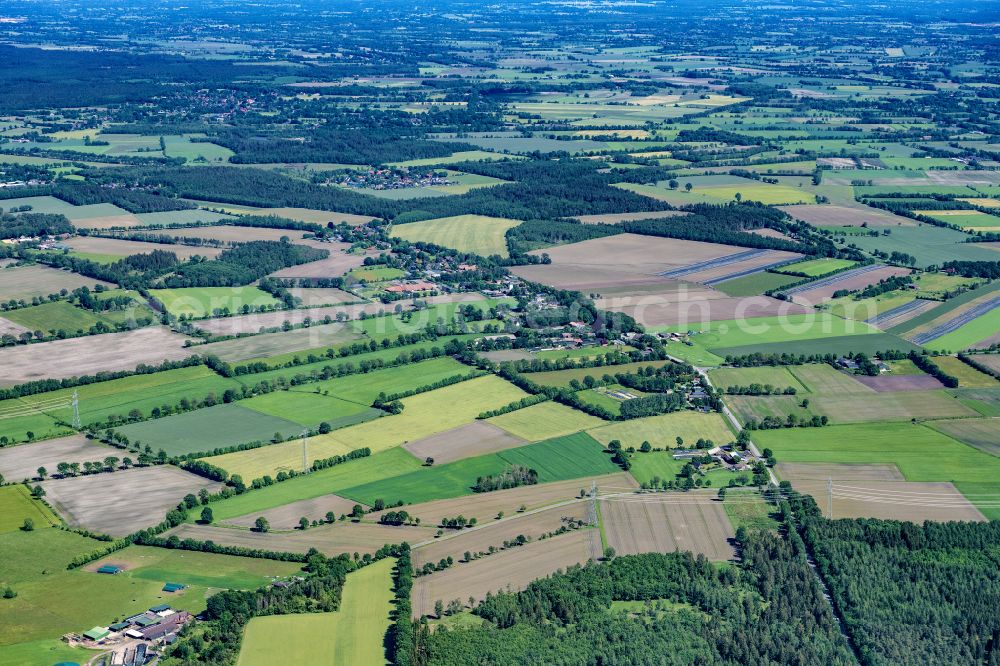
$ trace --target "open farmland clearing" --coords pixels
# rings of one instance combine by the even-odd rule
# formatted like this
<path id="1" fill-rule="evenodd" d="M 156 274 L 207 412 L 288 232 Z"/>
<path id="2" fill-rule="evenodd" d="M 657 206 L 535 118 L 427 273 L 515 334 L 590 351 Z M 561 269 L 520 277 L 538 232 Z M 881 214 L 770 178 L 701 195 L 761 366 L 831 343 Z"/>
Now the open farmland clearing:
<path id="1" fill-rule="evenodd" d="M 548 401 L 488 419 L 489 423 L 501 428 L 516 437 L 529 441 L 538 441 L 569 434 L 601 425 L 606 422 L 598 418 L 552 401 Z"/>
<path id="2" fill-rule="evenodd" d="M 973 419 L 946 420 L 935 421 L 927 425 L 938 431 L 987 453 L 1000 457 L 1000 439 L 997 435 L 1000 424 L 1000 418 L 989 418 Z"/>
<path id="3" fill-rule="evenodd" d="M 869 227 L 904 226 L 914 226 L 916 223 L 908 218 L 894 215 L 885 211 L 860 205 L 852 207 L 833 205 L 824 205 L 809 204 L 805 205 L 780 206 L 780 208 L 794 218 L 818 227 L 839 226 L 854 226 L 858 227 L 865 225 Z"/>
<path id="4" fill-rule="evenodd" d="M 637 489 L 639 485 L 627 473 L 617 472 L 608 474 L 520 487 L 408 505 L 407 510 L 410 514 L 419 517 L 424 525 L 438 525 L 445 518 L 453 518 L 459 515 L 475 519 L 482 525 L 493 519 L 502 511 L 507 516 L 515 516 L 522 505 L 528 511 L 542 509 L 551 505 L 569 503 L 579 499 L 581 490 L 589 490 L 592 484 L 596 484 L 601 492 L 627 491 Z M 370 517 L 376 519 L 382 514 L 376 513 Z"/>
<path id="5" fill-rule="evenodd" d="M 168 244 L 117 239 L 94 236 L 80 236 L 64 242 L 75 252 L 82 253 L 115 256 L 121 258 L 136 254 L 147 253 L 158 250 L 170 252 L 176 255 L 179 259 L 184 260 L 196 256 L 211 258 L 217 257 L 222 250 L 214 247 L 192 246 L 176 244 Z"/>
<path id="6" fill-rule="evenodd" d="M 453 217 L 435 219 L 394 226 L 391 233 L 398 237 L 411 242 L 425 242 L 452 248 L 464 252 L 478 254 L 483 256 L 498 255 L 504 257 L 508 256 L 505 234 L 509 230 L 519 225 L 521 221 L 477 215 L 461 215 Z"/>
<path id="7" fill-rule="evenodd" d="M 405 474 L 421 468 L 421 463 L 401 447 L 348 462 L 304 475 L 248 493 L 213 503 L 216 522 L 245 515 L 252 514 L 302 500 L 306 500 L 334 493 L 338 494 L 343 490 L 357 484 Z"/>
<path id="8" fill-rule="evenodd" d="M 301 517 L 324 521 L 327 512 L 332 512 L 338 517 L 342 514 L 349 514 L 357 502 L 332 494 L 294 502 L 260 512 L 232 518 L 226 520 L 224 525 L 242 527 L 248 529 L 253 528 L 257 518 L 262 516 L 267 519 L 272 529 L 278 531 L 291 531 L 297 528 Z"/>
<path id="9" fill-rule="evenodd" d="M 348 574 L 344 585 L 340 609 L 334 612 L 278 615 L 255 617 L 247 624 L 237 666 L 263 666 L 289 660 L 301 666 L 349 666 L 360 664 L 376 666 L 386 663 L 384 643 L 392 609 L 392 570 L 395 560 L 388 558 Z"/>
<path id="10" fill-rule="evenodd" d="M 184 524 L 165 534 L 167 538 L 174 535 L 183 540 L 189 538 L 201 541 L 210 540 L 221 545 L 288 553 L 303 553 L 313 548 L 330 557 L 357 552 L 372 554 L 387 543 L 416 542 L 431 538 L 435 530 L 429 527 L 391 526 L 347 521 L 311 527 L 304 531 L 297 529 L 285 532 L 271 531 L 261 533 L 247 529 L 209 525 Z M 261 514 L 254 514 L 255 518 Z"/>
<path id="11" fill-rule="evenodd" d="M 332 347 L 342 345 L 361 339 L 360 334 L 346 323 L 332 323 L 315 325 L 283 332 L 252 335 L 203 345 L 196 348 L 197 352 L 216 356 L 227 362 L 242 361 L 324 347 Z"/>
<path id="12" fill-rule="evenodd" d="M 480 601 L 489 592 L 524 589 L 531 581 L 572 565 L 600 557 L 601 551 L 600 536 L 596 528 L 576 531 L 502 552 L 468 563 L 460 563 L 444 571 L 416 578 L 413 589 L 413 611 L 415 617 L 433 614 L 434 601 L 464 600 L 471 596 Z"/>
<path id="13" fill-rule="evenodd" d="M 37 500 L 33 499 L 27 487 L 19 485 L 0 487 L 0 534 L 21 529 L 25 520 L 31 520 L 39 528 L 59 525 L 59 520 L 46 505 Z"/>
<path id="14" fill-rule="evenodd" d="M 497 377 L 485 376 L 402 399 L 404 407 L 403 413 L 348 427 L 310 439 L 308 462 L 366 447 L 375 452 L 382 451 L 472 422 L 479 413 L 521 399 L 525 394 L 519 389 Z M 302 447 L 298 440 L 270 446 L 265 450 L 250 450 L 227 454 L 207 460 L 232 473 L 240 474 L 248 480 L 285 469 L 299 469 L 302 464 Z"/>
<path id="15" fill-rule="evenodd" d="M 8 385 L 46 378 L 64 378 L 95 374 L 102 371 L 131 370 L 141 364 L 156 364 L 169 360 L 180 360 L 192 355 L 191 351 L 184 347 L 186 336 L 175 333 L 166 328 L 153 326 L 120 333 L 109 333 L 98 336 L 99 343 L 92 337 L 75 338 L 0 349 L 0 365 L 4 370 L 0 385 Z"/>
<path id="16" fill-rule="evenodd" d="M 456 561 L 460 560 L 465 552 L 477 553 L 486 552 L 491 547 L 501 550 L 505 541 L 510 541 L 522 536 L 534 540 L 546 533 L 553 532 L 566 525 L 567 519 L 584 522 L 588 521 L 589 502 L 580 501 L 574 503 L 525 514 L 514 514 L 500 521 L 484 521 L 476 529 L 447 530 L 443 536 L 417 545 L 413 551 L 414 565 L 418 569 L 426 563 L 436 564 L 442 559 L 450 556 Z"/>
<path id="17" fill-rule="evenodd" d="M 702 554 L 712 561 L 727 561 L 736 555 L 732 544 L 735 534 L 721 502 L 714 500 L 715 492 L 691 492 L 682 494 L 641 494 L 602 499 L 599 504 L 603 528 L 608 543 L 620 556 L 647 552 L 660 552 L 689 551 Z"/>
<path id="18" fill-rule="evenodd" d="M 74 273 L 41 265 L 8 266 L 0 270 L 0 302 L 23 299 L 30 302 L 33 298 L 47 296 L 65 289 L 69 291 L 85 286 L 93 290 L 96 285 L 112 288 L 113 284 Z"/>
<path id="19" fill-rule="evenodd" d="M 222 311 L 237 313 L 246 305 L 252 309 L 277 306 L 279 302 L 270 294 L 252 286 L 250 287 L 197 287 L 173 289 L 159 289 L 151 291 L 151 295 L 163 304 L 167 311 L 176 316 L 184 316 L 197 318 L 212 316 Z"/>
<path id="20" fill-rule="evenodd" d="M 133 442 L 151 446 L 155 452 L 161 448 L 171 455 L 182 455 L 191 453 L 210 452 L 216 449 L 256 441 L 268 441 L 276 432 L 288 436 L 296 436 L 302 429 L 302 425 L 291 420 L 269 415 L 234 403 L 229 403 L 142 422 L 130 424 L 116 429 Z"/>
<path id="21" fill-rule="evenodd" d="M 55 473 L 58 462 L 71 462 L 102 461 L 109 456 L 121 457 L 121 451 L 89 440 L 80 434 L 63 438 L 15 446 L 0 448 L 0 473 L 9 483 L 37 477 L 37 469 L 44 466 L 49 473 Z"/>
<path id="22" fill-rule="evenodd" d="M 955 357 L 949 356 L 937 356 L 932 360 L 936 365 L 948 374 L 958 378 L 960 388 L 1000 388 L 1000 381 L 993 377 L 978 370 Z M 974 360 L 979 361 L 987 356 L 973 356 Z"/>
<path id="23" fill-rule="evenodd" d="M 838 291 L 846 290 L 851 291 L 859 290 L 888 278 L 909 275 L 911 270 L 875 264 L 847 271 L 803 285 L 787 289 L 783 293 L 798 302 L 807 305 L 811 305 L 830 299 Z"/>
<path id="24" fill-rule="evenodd" d="M 975 505 L 977 495 L 991 492 L 995 494 L 999 488 L 1000 459 L 959 442 L 922 425 L 903 423 L 872 423 L 853 425 L 830 426 L 813 430 L 807 440 L 793 430 L 758 431 L 753 436 L 758 446 L 771 448 L 779 461 L 793 463 L 895 464 L 907 481 L 937 483 L 949 481 L 962 493 L 964 483 L 977 490 L 969 498 Z M 987 505 L 979 510 L 988 518 L 997 517 L 997 510 Z"/>
<path id="25" fill-rule="evenodd" d="M 817 465 L 802 463 L 784 465 L 779 462 L 778 469 L 781 478 L 792 482 L 795 491 L 812 495 L 821 507 L 827 507 L 829 480 L 833 479 L 833 518 L 875 518 L 921 522 L 926 520 L 944 522 L 959 520 L 970 521 L 984 521 L 982 513 L 949 482 L 911 482 L 900 479 L 879 480 L 867 478 L 865 467 L 880 468 L 884 466 L 834 465 Z"/>
<path id="26" fill-rule="evenodd" d="M 222 485 L 191 474 L 171 466 L 161 465 L 152 467 L 134 468 L 109 474 L 98 474 L 46 481 L 42 483 L 48 501 L 71 525 L 114 536 L 123 536 L 161 522 L 166 512 L 174 507 L 186 494 L 196 493 L 203 488 L 216 492 Z"/>
<path id="27" fill-rule="evenodd" d="M 467 458 L 504 450 L 524 445 L 527 442 L 486 421 L 478 421 L 405 444 L 404 448 L 419 459 L 432 458 L 436 464 L 443 464 Z"/>

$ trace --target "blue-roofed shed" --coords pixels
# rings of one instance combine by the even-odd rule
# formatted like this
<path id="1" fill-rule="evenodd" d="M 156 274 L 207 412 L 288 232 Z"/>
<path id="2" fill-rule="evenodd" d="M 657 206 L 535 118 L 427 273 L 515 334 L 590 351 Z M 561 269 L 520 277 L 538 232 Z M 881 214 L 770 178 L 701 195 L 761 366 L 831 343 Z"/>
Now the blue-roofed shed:
<path id="1" fill-rule="evenodd" d="M 103 565 L 97 569 L 97 573 L 108 574 L 117 574 L 122 571 L 121 567 L 116 566 L 112 565 Z"/>

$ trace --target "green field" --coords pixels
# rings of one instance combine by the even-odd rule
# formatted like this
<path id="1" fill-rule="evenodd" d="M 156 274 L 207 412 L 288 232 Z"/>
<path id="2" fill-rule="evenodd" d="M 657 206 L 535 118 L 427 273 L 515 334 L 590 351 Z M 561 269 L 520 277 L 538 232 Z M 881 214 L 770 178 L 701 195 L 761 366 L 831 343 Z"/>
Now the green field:
<path id="1" fill-rule="evenodd" d="M 589 434 L 604 445 L 615 439 L 619 440 L 625 448 L 631 446 L 638 449 L 644 441 L 649 441 L 654 448 L 677 448 L 676 437 L 681 436 L 685 446 L 693 446 L 699 438 L 711 440 L 717 444 L 728 444 L 735 438 L 722 416 L 717 413 L 707 413 L 685 410 L 661 415 L 619 422 L 601 427 L 588 430 Z"/>
<path id="2" fill-rule="evenodd" d="M 425 242 L 455 249 L 461 252 L 472 253 L 484 256 L 497 255 L 507 258 L 508 254 L 505 233 L 510 229 L 519 225 L 521 221 L 478 215 L 460 215 L 452 217 L 441 218 L 394 226 L 390 234 L 411 242 Z"/>
<path id="3" fill-rule="evenodd" d="M 238 666 L 262 666 L 285 662 L 303 666 L 345 666 L 386 664 L 384 642 L 390 623 L 393 596 L 392 573 L 395 560 L 387 558 L 348 574 L 342 595 L 340 608 L 337 612 L 264 616 L 251 619 L 245 630 Z"/>
<path id="4" fill-rule="evenodd" d="M 127 425 L 117 429 L 134 444 L 149 445 L 156 451 L 162 449 L 170 455 L 181 455 L 200 452 L 207 452 L 241 443 L 270 440 L 275 433 L 281 433 L 284 437 L 297 436 L 303 427 L 296 422 L 242 407 L 234 402 L 197 410 L 162 418 Z"/>
<path id="5" fill-rule="evenodd" d="M 771 272 L 764 271 L 714 284 L 715 288 L 729 296 L 738 297 L 760 295 L 769 290 L 781 288 L 800 280 L 798 277 Z"/>
<path id="6" fill-rule="evenodd" d="M 776 388 L 794 387 L 800 393 L 808 392 L 806 388 L 785 366 L 763 366 L 761 367 L 733 368 L 721 368 L 710 371 L 709 376 L 714 385 L 721 390 L 731 386 L 747 386 L 751 384 L 770 385 Z"/>
<path id="7" fill-rule="evenodd" d="M 861 335 L 877 333 L 877 329 L 863 323 L 843 319 L 827 313 L 808 313 L 784 316 L 762 317 L 743 320 L 714 321 L 692 338 L 696 343 L 716 353 L 721 349 L 733 347 L 824 338 L 836 336 Z M 684 327 L 672 326 L 658 329 L 675 332 L 683 332 Z"/>
<path id="8" fill-rule="evenodd" d="M 406 276 L 405 272 L 397 268 L 387 267 L 365 267 L 352 270 L 348 273 L 347 277 L 356 281 L 375 282 L 385 281 Z"/>
<path id="9" fill-rule="evenodd" d="M 292 388 L 293 392 L 319 392 L 361 405 L 369 405 L 383 392 L 389 394 L 404 392 L 432 384 L 438 381 L 459 375 L 468 375 L 473 369 L 449 357 L 441 357 L 402 366 L 382 369 L 318 382 Z M 348 360 L 357 363 L 354 358 L 368 358 L 368 354 L 362 357 L 352 357 Z"/>
<path id="10" fill-rule="evenodd" d="M 603 420 L 580 411 L 552 401 L 548 401 L 488 419 L 489 422 L 505 430 L 513 435 L 529 441 L 539 441 L 596 427 L 605 423 Z"/>
<path id="11" fill-rule="evenodd" d="M 773 269 L 775 272 L 784 273 L 798 273 L 803 274 L 809 277 L 820 277 L 841 270 L 849 268 L 856 265 L 856 262 L 842 259 L 823 258 L 808 260 L 783 266 Z"/>
<path id="12" fill-rule="evenodd" d="M 896 424 L 872 423 L 873 424 L 830 426 L 811 430 L 808 437 L 802 437 L 800 432 L 793 429 L 758 431 L 753 436 L 758 446 L 772 449 L 780 462 L 825 463 L 894 463 L 907 480 L 928 482 L 939 481 L 951 481 L 964 493 L 963 484 L 976 484 L 976 488 L 989 487 L 994 494 L 1000 491 L 1000 459 L 972 448 L 925 426 L 905 423 Z M 985 506 L 980 510 L 989 518 L 1000 518 L 1000 510 Z M 977 497 L 970 495 L 970 499 L 975 505 Z"/>
<path id="13" fill-rule="evenodd" d="M 563 370 L 528 373 L 523 373 L 524 377 L 542 386 L 568 386 L 571 380 L 575 379 L 581 382 L 586 376 L 590 376 L 597 380 L 601 379 L 604 375 L 633 374 L 641 369 L 653 367 L 658 368 L 668 364 L 668 361 L 655 361 L 653 362 L 645 362 L 629 363 L 618 365 L 608 365 L 592 368 L 572 368 Z"/>
<path id="14" fill-rule="evenodd" d="M 332 396 L 302 391 L 276 391 L 239 402 L 239 407 L 293 422 L 305 427 L 314 427 L 323 422 L 332 424 L 368 412 L 370 407 L 366 405 Z"/>
<path id="15" fill-rule="evenodd" d="M 953 351 L 957 352 L 968 348 L 997 334 L 1000 329 L 1000 308 L 995 308 L 965 324 L 958 329 L 928 342 L 923 346 L 933 350 Z"/>
<path id="16" fill-rule="evenodd" d="M 42 529 L 60 524 L 59 520 L 46 505 L 41 502 L 32 499 L 27 487 L 22 485 L 11 485 L 0 488 L 0 534 L 14 531 L 20 529 L 26 519 L 30 519 L 34 524 L 35 529 Z"/>
<path id="17" fill-rule="evenodd" d="M 976 419 L 944 420 L 927 424 L 938 431 L 994 456 L 1000 457 L 1000 440 L 997 436 L 998 428 L 1000 428 L 1000 419 L 994 418 L 980 418 Z"/>
<path id="18" fill-rule="evenodd" d="M 243 287 L 199 287 L 150 290 L 150 294 L 162 303 L 169 313 L 179 317 L 184 316 L 198 318 L 207 317 L 225 309 L 234 314 L 239 313 L 245 305 L 252 309 L 263 307 L 275 307 L 281 303 L 270 294 L 252 286 Z"/>
<path id="19" fill-rule="evenodd" d="M 945 261 L 954 260 L 983 261 L 995 261 L 997 252 L 987 247 L 981 247 L 976 243 L 966 243 L 967 234 L 956 230 L 924 224 L 912 227 L 892 227 L 890 235 L 877 237 L 865 236 L 851 237 L 849 242 L 866 251 L 879 250 L 885 252 L 900 251 L 916 257 L 918 267 L 924 268 L 932 264 L 939 265 Z"/>
<path id="20" fill-rule="evenodd" d="M 1000 381 L 982 372 L 963 362 L 956 357 L 946 356 L 934 357 L 933 362 L 945 372 L 959 379 L 959 388 L 1000 388 Z"/>
<path id="21" fill-rule="evenodd" d="M 744 345 L 735 347 L 717 347 L 712 350 L 719 355 L 743 356 L 754 353 L 779 355 L 783 354 L 810 355 L 818 353 L 840 355 L 858 353 L 875 354 L 886 350 L 919 351 L 920 347 L 895 335 L 875 332 L 873 327 L 872 332 L 867 334 L 807 339 Z"/>
<path id="22" fill-rule="evenodd" d="M 404 449 L 395 448 L 362 459 L 354 460 L 224 500 L 212 504 L 215 520 L 219 521 L 272 508 L 300 500 L 338 492 L 352 486 L 404 474 L 420 468 L 422 463 Z"/>
<path id="23" fill-rule="evenodd" d="M 20 309 L 12 310 L 3 314 L 5 318 L 32 331 L 41 331 L 47 334 L 60 330 L 72 333 L 79 331 L 86 331 L 100 322 L 105 320 L 91 311 L 79 308 L 65 301 L 57 301 Z"/>
<path id="24" fill-rule="evenodd" d="M 131 411 L 137 410 L 146 417 L 154 407 L 176 406 L 182 398 L 201 400 L 212 393 L 219 400 L 226 389 L 241 387 L 236 380 L 221 377 L 203 365 L 154 373 L 137 375 L 120 379 L 83 385 L 73 389 L 62 389 L 0 402 L 0 435 L 15 436 L 22 441 L 25 430 L 33 430 L 39 439 L 71 431 L 68 427 L 56 426 L 55 419 L 70 423 L 72 416 L 70 402 L 74 391 L 78 392 L 81 421 L 83 425 L 102 422 L 112 415 L 126 418 Z M 12 418 L 3 418 L 3 414 L 18 414 L 38 408 L 38 413 Z"/>
<path id="25" fill-rule="evenodd" d="M 87 567 L 88 572 L 106 564 L 115 565 L 124 569 L 118 576 L 156 582 L 160 584 L 171 582 L 211 589 L 232 589 L 253 590 L 268 584 L 277 578 L 291 577 L 301 572 L 301 564 L 255 558 L 133 545 L 95 562 Z"/>
<path id="26" fill-rule="evenodd" d="M 695 336 L 685 342 L 671 342 L 667 347 L 668 354 L 672 357 L 691 364 L 697 367 L 708 367 L 724 364 L 724 358 L 709 351 L 702 345 L 697 342 L 698 336 Z"/>
<path id="27" fill-rule="evenodd" d="M 380 498 L 390 502 L 402 500 L 411 504 L 462 496 L 472 492 L 471 487 L 478 477 L 499 473 L 511 465 L 523 465 L 538 471 L 538 483 L 543 483 L 611 473 L 619 470 L 597 441 L 584 433 L 577 433 L 503 451 L 499 453 L 474 457 L 440 466 L 424 467 L 410 473 L 341 490 L 339 494 L 369 505 Z"/>
<path id="28" fill-rule="evenodd" d="M 55 528 L 46 528 L 28 532 L 16 531 L 0 535 L 0 559 L 5 563 L 0 572 L 0 585 L 10 585 L 19 595 L 0 604 L 0 663 L 45 664 L 59 636 L 68 632 L 79 632 L 98 625 L 105 626 L 116 620 L 165 602 L 197 614 L 205 608 L 207 588 L 196 585 L 174 594 L 162 593 L 163 582 L 130 577 L 96 574 L 83 569 L 67 570 L 67 564 L 76 556 L 102 548 L 107 544 Z M 12 655 L 27 653 L 31 657 L 23 662 L 11 661 Z"/>

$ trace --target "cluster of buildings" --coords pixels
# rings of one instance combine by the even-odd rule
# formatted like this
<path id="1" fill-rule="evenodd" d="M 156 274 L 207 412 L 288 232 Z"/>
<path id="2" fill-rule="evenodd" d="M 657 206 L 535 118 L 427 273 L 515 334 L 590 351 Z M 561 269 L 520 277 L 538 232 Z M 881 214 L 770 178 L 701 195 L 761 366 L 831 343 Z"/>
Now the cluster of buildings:
<path id="1" fill-rule="evenodd" d="M 707 456 L 724 468 L 733 471 L 751 471 L 754 459 L 750 451 L 737 451 L 733 445 L 718 446 L 708 449 L 694 449 L 678 450 L 673 453 L 673 459 L 689 461 L 696 470 L 701 469 Z"/>
<path id="2" fill-rule="evenodd" d="M 406 169 L 381 168 L 349 173 L 341 178 L 337 184 L 343 187 L 372 189 L 373 190 L 390 190 L 455 184 L 455 182 L 448 179 L 446 172 L 429 171 L 425 172 L 416 172 Z"/>
<path id="3" fill-rule="evenodd" d="M 98 626 L 79 634 L 71 634 L 64 637 L 67 642 L 79 644 L 89 648 L 116 648 L 111 664 L 136 665 L 143 664 L 151 647 L 157 645 L 168 645 L 174 642 L 178 633 L 184 625 L 192 619 L 192 615 L 187 611 L 172 609 L 169 604 L 161 604 L 105 627 Z"/>

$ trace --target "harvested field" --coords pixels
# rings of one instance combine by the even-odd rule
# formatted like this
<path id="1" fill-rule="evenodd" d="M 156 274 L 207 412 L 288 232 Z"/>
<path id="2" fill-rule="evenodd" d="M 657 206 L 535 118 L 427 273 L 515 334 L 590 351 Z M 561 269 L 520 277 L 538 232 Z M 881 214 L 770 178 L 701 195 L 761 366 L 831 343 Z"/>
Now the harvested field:
<path id="1" fill-rule="evenodd" d="M 781 479 L 808 481 L 816 481 L 825 480 L 835 477 L 842 481 L 906 481 L 904 477 L 895 464 L 881 463 L 858 464 L 790 463 L 779 463 L 775 468 Z"/>
<path id="2" fill-rule="evenodd" d="M 295 329 L 291 331 L 250 336 L 202 345 L 192 349 L 203 354 L 212 354 L 227 362 L 240 361 L 323 347 L 332 347 L 360 339 L 361 335 L 346 323 L 334 323 Z"/>
<path id="3" fill-rule="evenodd" d="M 487 522 L 474 529 L 454 530 L 449 528 L 442 537 L 417 545 L 413 551 L 414 567 L 419 568 L 426 562 L 435 563 L 449 556 L 458 562 L 466 551 L 473 553 L 486 552 L 492 546 L 500 550 L 504 542 L 522 536 L 535 540 L 542 535 L 557 530 L 565 524 L 565 519 L 587 521 L 589 510 L 589 502 L 583 501 L 571 504 L 524 515 L 517 514 L 500 521 Z"/>
<path id="4" fill-rule="evenodd" d="M 333 305 L 345 303 L 352 303 L 361 300 L 355 295 L 340 289 L 332 288 L 306 288 L 296 287 L 289 290 L 293 297 L 300 299 L 302 307 L 313 307 L 323 305 Z"/>
<path id="5" fill-rule="evenodd" d="M 46 499 L 71 525 L 114 536 L 124 536 L 161 522 L 166 513 L 175 506 L 188 493 L 197 493 L 204 488 L 214 493 L 223 485 L 188 473 L 172 466 L 161 465 L 100 474 L 45 481 L 41 484 L 46 492 Z"/>
<path id="6" fill-rule="evenodd" d="M 262 516 L 267 519 L 272 529 L 280 531 L 290 531 L 298 528 L 300 517 L 324 521 L 327 512 L 332 512 L 338 517 L 342 514 L 350 514 L 357 502 L 332 494 L 309 499 L 301 500 L 252 514 L 240 516 L 225 520 L 223 524 L 247 528 L 252 528 L 257 518 Z M 361 505 L 367 510 L 367 506 Z"/>
<path id="7" fill-rule="evenodd" d="M 795 253 L 755 249 L 749 249 L 727 255 L 690 264 L 684 267 L 676 268 L 660 273 L 663 277 L 674 278 L 684 278 L 694 282 L 701 282 L 712 278 L 739 272 L 744 268 L 769 265 L 779 260 L 789 260 L 802 257 Z"/>
<path id="8" fill-rule="evenodd" d="M 64 243 L 77 252 L 105 255 L 112 255 L 124 257 L 136 254 L 147 253 L 157 250 L 167 251 L 173 253 L 181 260 L 185 260 L 195 256 L 215 258 L 222 252 L 220 248 L 174 244 L 167 244 L 116 239 L 93 236 L 81 236 L 70 239 Z"/>
<path id="9" fill-rule="evenodd" d="M 111 283 L 105 282 L 70 272 L 39 265 L 0 268 L 0 302 L 23 299 L 29 301 L 35 297 L 43 297 L 66 289 L 70 291 L 83 286 L 87 286 L 92 289 L 98 284 L 111 288 L 115 286 Z"/>
<path id="10" fill-rule="evenodd" d="M 623 213 L 614 213 L 587 215 L 580 215 L 573 218 L 584 224 L 616 224 L 624 222 L 643 220 L 658 219 L 681 216 L 689 214 L 685 211 L 669 210 L 667 211 L 655 211 Z"/>
<path id="11" fill-rule="evenodd" d="M 735 246 L 695 241 L 654 237 L 625 233 L 546 249 L 554 265 L 567 265 L 618 268 L 627 272 L 653 275 L 694 264 L 747 251 Z"/>
<path id="12" fill-rule="evenodd" d="M 735 550 L 731 541 L 736 535 L 721 502 L 714 500 L 715 492 L 694 492 L 681 494 L 667 493 L 633 495 L 601 500 L 599 506 L 603 527 L 608 544 L 621 556 L 648 552 L 690 551 L 696 554 L 702 554 L 712 561 L 726 561 L 734 558 Z"/>
<path id="13" fill-rule="evenodd" d="M 106 215 L 91 217 L 84 219 L 76 219 L 72 220 L 74 225 L 78 228 L 86 229 L 105 230 L 120 228 L 131 228 L 147 226 L 149 223 L 145 222 L 134 214 L 123 211 L 121 214 Z"/>
<path id="14" fill-rule="evenodd" d="M 282 269 L 271 274 L 270 277 L 281 278 L 329 278 L 338 277 L 350 271 L 363 265 L 365 256 L 361 254 L 351 254 L 331 243 L 324 243 L 312 246 L 329 250 L 330 256 L 324 259 Z"/>
<path id="15" fill-rule="evenodd" d="M 910 275 L 912 270 L 875 264 L 847 271 L 804 285 L 786 290 L 785 294 L 792 297 L 797 302 L 807 305 L 812 305 L 832 298 L 834 293 L 840 290 L 859 290 L 889 277 Z"/>
<path id="16" fill-rule="evenodd" d="M 412 599 L 414 617 L 432 615 L 435 601 L 467 600 L 470 596 L 480 602 L 490 592 L 523 590 L 532 580 L 546 576 L 566 567 L 599 558 L 602 552 L 599 532 L 595 529 L 587 529 L 532 543 L 467 563 L 459 563 L 444 571 L 414 579 Z"/>
<path id="17" fill-rule="evenodd" d="M 303 531 L 258 533 L 248 530 L 224 527 L 184 524 L 166 533 L 165 538 L 176 534 L 180 539 L 191 538 L 199 540 L 211 540 L 218 544 L 283 552 L 305 553 L 312 547 L 328 556 L 358 553 L 373 553 L 387 543 L 415 542 L 429 539 L 436 530 L 428 527 L 398 527 L 361 523 L 345 522 L 332 525 L 323 525 Z"/>
<path id="18" fill-rule="evenodd" d="M 891 375 L 871 376 L 863 376 L 859 375 L 854 378 L 863 384 L 879 393 L 888 392 L 933 390 L 944 388 L 943 384 L 935 378 L 929 375 L 913 375 L 895 376 Z"/>
<path id="19" fill-rule="evenodd" d="M 860 206 L 856 208 L 843 206 L 807 204 L 803 205 L 781 206 L 779 208 L 795 218 L 815 226 L 861 226 L 866 223 L 869 227 L 902 226 L 916 226 L 915 222 L 907 218 L 876 209 Z"/>
<path id="20" fill-rule="evenodd" d="M 293 310 L 287 310 L 211 319 L 201 320 L 194 322 L 197 327 L 214 335 L 235 335 L 260 332 L 262 330 L 279 329 L 286 321 L 293 325 L 301 325 L 307 318 L 314 322 L 321 322 L 328 316 L 337 321 L 338 315 L 353 320 L 363 313 L 371 315 L 392 311 L 392 306 L 376 303 L 357 305 L 333 306 Z"/>
<path id="21" fill-rule="evenodd" d="M 108 456 L 122 457 L 121 451 L 89 440 L 80 434 L 67 437 L 8 447 L 0 448 L 0 473 L 7 482 L 18 482 L 22 480 L 36 478 L 38 467 L 45 467 L 50 474 L 55 474 L 58 462 L 90 462 L 102 460 Z"/>
<path id="22" fill-rule="evenodd" d="M 331 221 L 335 223 L 343 222 L 355 226 L 367 223 L 376 218 L 369 216 L 338 212 L 313 209 L 290 207 L 282 207 L 280 208 L 268 208 L 260 209 L 257 214 L 277 216 L 304 222 L 323 224 Z"/>
<path id="23" fill-rule="evenodd" d="M 131 370 L 140 364 L 158 364 L 166 360 L 177 360 L 189 357 L 193 352 L 183 346 L 186 336 L 172 332 L 166 327 L 153 326 L 120 333 L 111 333 L 0 349 L 0 367 L 4 368 L 0 385 L 11 385 L 44 378 L 59 379 L 92 374 L 102 371 Z"/>
<path id="24" fill-rule="evenodd" d="M 507 231 L 520 225 L 521 221 L 517 220 L 479 215 L 460 215 L 451 217 L 427 220 L 394 226 L 390 234 L 411 242 L 425 242 L 452 248 L 465 253 L 473 253 L 483 256 L 498 255 L 504 257 L 508 257 L 508 249 L 505 235 Z"/>
<path id="25" fill-rule="evenodd" d="M 834 518 L 872 518 L 908 521 L 920 523 L 927 520 L 944 522 L 953 521 L 985 521 L 984 515 L 949 482 L 910 482 L 902 480 L 875 480 L 870 477 L 885 473 L 884 468 L 894 468 L 894 465 L 822 465 L 800 464 L 789 466 L 779 462 L 778 470 L 782 479 L 791 481 L 796 491 L 812 495 L 825 513 L 829 496 L 828 487 L 829 479 L 833 479 L 832 508 Z M 868 472 L 867 467 L 878 468 Z M 837 467 L 847 467 L 843 472 Z"/>
<path id="26" fill-rule="evenodd" d="M 0 317 L 0 336 L 6 335 L 19 336 L 23 333 L 30 332 L 30 329 L 7 319 Z"/>
<path id="27" fill-rule="evenodd" d="M 405 508 L 411 515 L 420 517 L 423 525 L 438 525 L 442 519 L 462 515 L 468 518 L 475 517 L 480 524 L 492 521 L 501 510 L 508 516 L 514 515 L 522 505 L 529 511 L 564 502 L 569 502 L 579 497 L 581 489 L 590 489 L 595 482 L 601 491 L 625 491 L 639 488 L 638 484 L 626 473 L 616 473 L 522 487 L 409 505 Z M 376 521 L 381 513 L 370 515 Z"/>
<path id="28" fill-rule="evenodd" d="M 223 242 L 228 244 L 262 240 L 267 241 L 279 241 L 283 237 L 288 237 L 292 242 L 301 241 L 306 232 L 300 230 L 226 225 L 196 227 L 160 230 L 155 233 L 168 235 L 178 239 L 193 238 Z M 339 249 L 346 249 L 335 245 Z"/>
<path id="29" fill-rule="evenodd" d="M 485 421 L 477 421 L 417 441 L 405 444 L 404 448 L 420 460 L 430 457 L 434 459 L 435 464 L 442 464 L 466 458 L 504 450 L 527 444 L 526 440 L 521 439 L 494 425 Z"/>

